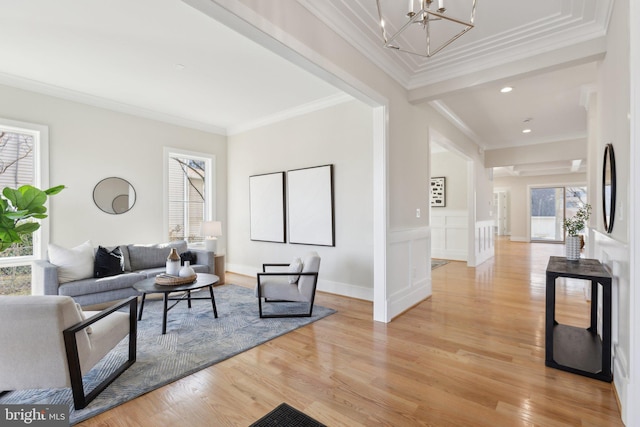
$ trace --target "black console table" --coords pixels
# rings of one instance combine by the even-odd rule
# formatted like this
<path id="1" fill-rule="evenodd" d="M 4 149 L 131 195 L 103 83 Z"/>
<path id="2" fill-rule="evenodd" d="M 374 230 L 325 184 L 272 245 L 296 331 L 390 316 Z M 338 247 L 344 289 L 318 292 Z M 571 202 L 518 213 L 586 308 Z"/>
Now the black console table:
<path id="1" fill-rule="evenodd" d="M 608 382 L 612 382 L 611 361 L 611 300 L 612 296 L 611 287 L 612 277 L 599 261 L 594 259 L 581 259 L 569 262 L 566 258 L 551 256 L 546 271 L 546 281 L 545 362 L 547 366 Z M 558 324 L 555 320 L 555 299 L 556 281 L 557 277 L 563 277 L 590 280 L 592 284 L 591 289 L 591 307 L 590 326 L 586 329 L 565 325 Z M 603 292 L 602 331 L 602 340 L 597 332 L 598 315 L 597 311 L 599 283 L 602 285 Z"/>

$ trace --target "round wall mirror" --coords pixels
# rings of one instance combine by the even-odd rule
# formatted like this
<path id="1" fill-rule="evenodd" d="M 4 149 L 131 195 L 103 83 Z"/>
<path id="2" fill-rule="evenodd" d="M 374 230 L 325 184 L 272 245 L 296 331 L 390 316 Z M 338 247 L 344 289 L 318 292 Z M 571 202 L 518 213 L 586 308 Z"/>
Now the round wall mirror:
<path id="1" fill-rule="evenodd" d="M 97 184 L 94 189 L 93 196 L 94 201 L 97 207 L 103 211 L 110 214 L 121 214 L 130 210 L 136 202 L 136 195 L 134 187 L 127 181 L 121 178 L 114 177 L 110 177 L 104 179 Z"/>
<path id="2" fill-rule="evenodd" d="M 602 190 L 604 227 L 607 233 L 611 233 L 613 229 L 615 212 L 616 196 L 616 171 L 614 151 L 612 144 L 607 144 L 604 151 L 603 172 Z"/>

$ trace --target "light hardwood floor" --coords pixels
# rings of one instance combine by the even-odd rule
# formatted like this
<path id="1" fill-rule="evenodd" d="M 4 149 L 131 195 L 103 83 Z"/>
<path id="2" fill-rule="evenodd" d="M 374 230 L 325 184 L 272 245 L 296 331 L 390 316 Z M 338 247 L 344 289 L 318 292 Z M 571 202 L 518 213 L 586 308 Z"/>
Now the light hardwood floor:
<path id="1" fill-rule="evenodd" d="M 544 367 L 544 324 L 545 270 L 549 255 L 562 255 L 562 245 L 515 243 L 499 239 L 495 258 L 474 269 L 461 262 L 453 262 L 432 271 L 433 295 L 388 324 L 372 322 L 372 303 L 322 293 L 318 293 L 317 304 L 337 309 L 337 313 L 106 412 L 80 424 L 86 426 L 247 426 L 282 402 L 286 402 L 329 426 L 622 426 L 613 386 L 607 383 Z M 557 319 L 563 323 L 588 326 L 589 303 L 585 301 L 582 282 L 566 281 L 557 286 Z M 227 273 L 227 282 L 252 287 L 254 279 Z"/>

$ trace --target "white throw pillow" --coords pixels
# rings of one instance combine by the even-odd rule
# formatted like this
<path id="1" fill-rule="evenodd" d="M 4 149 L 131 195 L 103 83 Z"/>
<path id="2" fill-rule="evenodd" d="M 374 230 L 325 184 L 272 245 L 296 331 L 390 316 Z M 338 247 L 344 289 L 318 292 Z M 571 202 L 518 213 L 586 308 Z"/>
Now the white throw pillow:
<path id="1" fill-rule="evenodd" d="M 72 281 L 89 278 L 93 277 L 94 271 L 94 250 L 89 240 L 80 245 L 70 249 L 53 244 L 49 244 L 48 249 L 49 259 L 52 264 L 58 266 L 58 280 L 60 284 Z"/>
<path id="2" fill-rule="evenodd" d="M 300 258 L 294 258 L 288 269 L 288 273 L 299 273 L 303 270 L 303 266 L 302 262 Z M 288 278 L 288 283 L 293 284 L 297 282 L 300 276 L 298 275 L 290 275 Z"/>

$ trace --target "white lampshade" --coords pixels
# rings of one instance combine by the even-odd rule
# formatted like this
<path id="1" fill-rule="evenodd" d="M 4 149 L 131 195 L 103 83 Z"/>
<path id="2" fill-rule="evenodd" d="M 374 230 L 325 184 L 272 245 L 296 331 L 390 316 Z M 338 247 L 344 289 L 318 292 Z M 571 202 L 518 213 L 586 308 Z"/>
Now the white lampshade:
<path id="1" fill-rule="evenodd" d="M 220 221 L 204 221 L 201 226 L 201 235 L 205 237 L 217 237 L 222 235 L 222 227 Z"/>
<path id="2" fill-rule="evenodd" d="M 222 236 L 222 227 L 220 221 L 204 221 L 201 226 L 201 233 L 205 238 L 205 242 L 204 240 L 206 250 L 210 251 L 215 253 L 217 248 L 217 236 Z"/>

